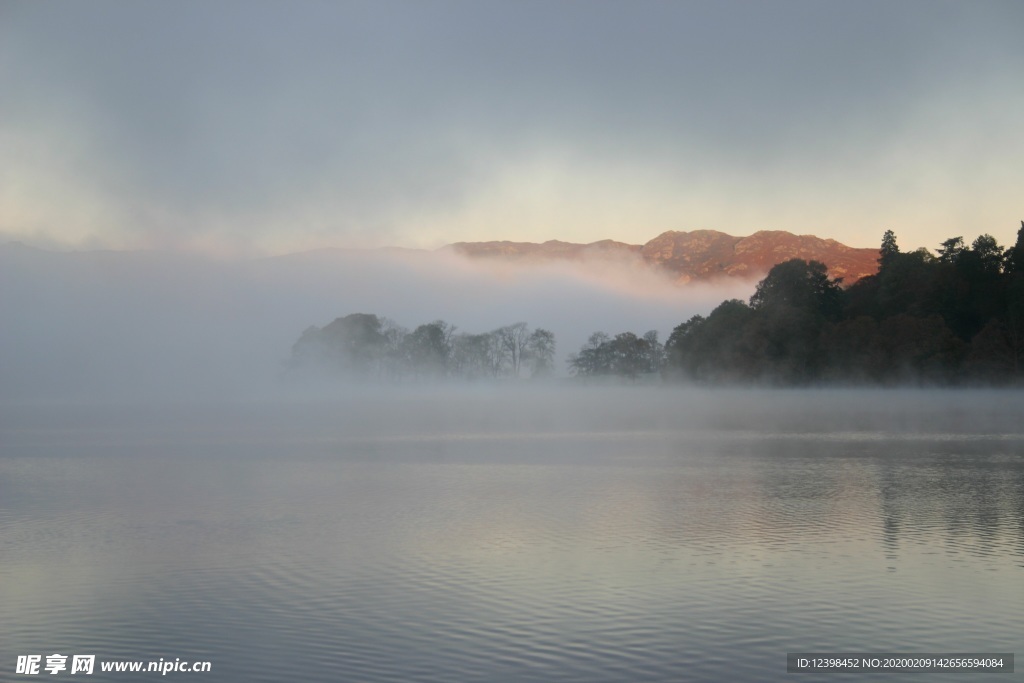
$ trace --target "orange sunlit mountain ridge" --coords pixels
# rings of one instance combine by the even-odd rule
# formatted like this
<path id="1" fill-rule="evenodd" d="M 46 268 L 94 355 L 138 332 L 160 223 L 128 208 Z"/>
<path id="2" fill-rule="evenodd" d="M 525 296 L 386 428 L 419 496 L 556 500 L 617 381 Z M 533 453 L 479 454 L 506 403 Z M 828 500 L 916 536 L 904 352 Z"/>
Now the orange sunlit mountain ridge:
<path id="1" fill-rule="evenodd" d="M 748 279 L 760 278 L 775 264 L 795 258 L 821 261 L 826 265 L 831 276 L 842 278 L 846 286 L 877 271 L 878 250 L 871 248 L 853 248 L 830 239 L 824 239 L 811 235 L 797 235 L 784 231 L 759 231 L 745 238 L 711 230 L 690 231 L 668 231 L 641 245 L 606 240 L 585 244 L 553 240 L 542 243 L 500 241 L 454 243 L 441 248 L 474 259 L 496 259 L 521 262 L 574 261 L 621 256 L 638 258 L 648 265 L 668 272 L 678 284 L 732 277 Z"/>

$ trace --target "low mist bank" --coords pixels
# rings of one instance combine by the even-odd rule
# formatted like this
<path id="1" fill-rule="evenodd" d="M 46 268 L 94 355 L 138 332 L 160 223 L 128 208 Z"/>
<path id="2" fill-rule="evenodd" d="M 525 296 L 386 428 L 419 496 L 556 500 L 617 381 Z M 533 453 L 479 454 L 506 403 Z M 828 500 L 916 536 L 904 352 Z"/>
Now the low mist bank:
<path id="1" fill-rule="evenodd" d="M 216 261 L 193 255 L 161 252 L 49 252 L 11 244 L 0 247 L 0 397 L 4 402 L 139 399 L 193 400 L 272 396 L 295 389 L 283 378 L 293 344 L 305 329 L 354 312 L 370 312 L 413 323 L 444 319 L 461 331 L 490 330 L 520 319 L 553 332 L 558 342 L 553 361 L 555 377 L 566 375 L 566 358 L 596 330 L 657 330 L 663 335 L 691 315 L 708 311 L 724 297 L 750 295 L 753 283 L 733 280 L 716 285 L 680 286 L 627 260 L 518 266 L 468 262 L 452 254 L 330 250 L 248 261 Z"/>
<path id="2" fill-rule="evenodd" d="M 523 384 L 518 386 L 373 387 L 312 397 L 305 393 L 288 399 L 233 401 L 86 401 L 43 406 L 27 404 L 9 405 L 0 413 L 0 435 L 9 456 L 66 446 L 97 455 L 141 455 L 166 452 L 169 443 L 182 454 L 278 455 L 294 446 L 330 454 L 343 444 L 362 444 L 371 458 L 374 442 L 407 440 L 415 453 L 430 454 L 429 443 L 512 440 L 527 458 L 531 439 L 621 438 L 627 450 L 631 439 L 748 438 L 760 448 L 770 437 L 831 439 L 848 444 L 879 439 L 916 440 L 955 439 L 1003 442 L 1007 452 L 1018 452 L 1024 442 L 1024 394 L 1005 390 L 763 389 L 710 389 Z"/>
<path id="3" fill-rule="evenodd" d="M 207 400 L 274 397 L 362 388 L 371 381 L 412 385 L 458 380 L 508 387 L 528 378 L 559 381 L 572 374 L 588 380 L 657 384 L 664 377 L 684 383 L 748 385 L 932 385 L 1011 384 L 1021 377 L 1024 228 L 1018 246 L 1005 251 L 985 235 L 967 249 L 960 238 L 948 240 L 937 258 L 924 251 L 900 254 L 891 231 L 880 271 L 846 290 L 827 276 L 824 264 L 796 259 L 779 263 L 758 284 L 736 280 L 681 286 L 632 257 L 530 264 L 467 260 L 451 252 L 327 250 L 251 261 L 216 261 L 178 252 L 48 252 L 17 245 L 0 246 L 0 401 Z"/>

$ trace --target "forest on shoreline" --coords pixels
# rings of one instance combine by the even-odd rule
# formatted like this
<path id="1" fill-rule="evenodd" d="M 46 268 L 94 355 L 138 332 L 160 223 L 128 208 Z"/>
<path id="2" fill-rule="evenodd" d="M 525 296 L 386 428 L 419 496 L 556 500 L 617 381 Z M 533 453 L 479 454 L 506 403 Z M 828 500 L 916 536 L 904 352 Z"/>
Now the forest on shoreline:
<path id="1" fill-rule="evenodd" d="M 925 249 L 901 253 L 894 232 L 886 230 L 881 243 L 878 273 L 843 289 L 839 280 L 829 279 L 822 263 L 792 260 L 774 266 L 747 303 L 735 299 L 723 302 L 707 316 L 696 316 L 676 327 L 666 342 L 664 376 L 701 383 L 753 383 L 795 385 L 846 383 L 887 385 L 906 384 L 953 385 L 1020 383 L 1024 349 L 1024 221 L 1013 246 L 1004 250 L 991 235 L 981 235 L 968 246 L 960 236 L 944 240 L 935 255 Z"/>
<path id="2" fill-rule="evenodd" d="M 707 315 L 697 315 L 676 326 L 663 345 L 654 330 L 644 334 L 595 332 L 567 361 L 569 374 L 581 378 L 610 378 L 704 384 L 803 386 L 822 384 L 891 385 L 1007 385 L 1021 382 L 1024 356 L 1024 220 L 1014 246 L 1004 250 L 991 235 L 981 235 L 968 246 L 962 237 L 946 239 L 934 255 L 925 248 L 902 253 L 892 230 L 886 231 L 881 241 L 878 272 L 844 288 L 840 279 L 830 279 L 824 263 L 794 259 L 773 266 L 748 301 L 725 300 Z M 520 321 L 483 333 L 463 333 L 441 319 L 409 330 L 375 314 L 357 313 L 337 319 L 323 328 L 309 327 L 293 347 L 289 367 L 292 372 L 322 374 L 366 381 L 545 378 L 554 377 L 555 334 Z"/>

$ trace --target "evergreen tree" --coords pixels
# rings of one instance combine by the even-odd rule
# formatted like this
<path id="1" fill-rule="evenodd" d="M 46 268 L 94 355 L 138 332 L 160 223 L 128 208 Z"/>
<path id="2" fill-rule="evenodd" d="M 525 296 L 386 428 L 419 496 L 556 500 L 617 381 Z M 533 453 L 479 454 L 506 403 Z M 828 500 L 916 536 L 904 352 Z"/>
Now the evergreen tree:
<path id="1" fill-rule="evenodd" d="M 1015 245 L 1007 250 L 1004 255 L 1004 268 L 1005 272 L 1011 275 L 1024 275 L 1024 220 L 1021 220 L 1021 227 L 1018 231 Z"/>
<path id="2" fill-rule="evenodd" d="M 899 255 L 900 251 L 896 241 L 896 237 L 894 233 L 891 229 L 887 229 L 884 234 L 881 244 L 879 262 L 880 270 L 883 270 L 890 265 L 894 258 Z"/>

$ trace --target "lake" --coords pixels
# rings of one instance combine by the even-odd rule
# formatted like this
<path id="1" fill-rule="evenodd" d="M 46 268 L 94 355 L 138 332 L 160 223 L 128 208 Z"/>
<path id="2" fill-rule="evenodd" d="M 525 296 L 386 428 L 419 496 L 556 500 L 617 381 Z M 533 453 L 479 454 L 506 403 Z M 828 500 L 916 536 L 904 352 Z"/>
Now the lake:
<path id="1" fill-rule="evenodd" d="M 1024 395 L 1009 391 L 692 391 L 644 387 L 492 388 L 422 389 L 234 403 L 10 405 L 0 408 L 0 681 L 32 680 L 15 673 L 18 655 L 96 654 L 95 681 L 139 680 L 160 674 L 103 673 L 99 662 L 118 660 L 210 661 L 210 673 L 168 673 L 178 679 L 221 681 L 610 681 L 838 680 L 834 674 L 786 674 L 786 652 L 1024 652 Z M 866 680 L 963 680 L 962 674 L 864 674 Z"/>

